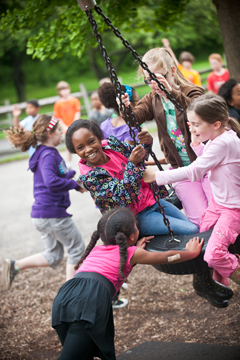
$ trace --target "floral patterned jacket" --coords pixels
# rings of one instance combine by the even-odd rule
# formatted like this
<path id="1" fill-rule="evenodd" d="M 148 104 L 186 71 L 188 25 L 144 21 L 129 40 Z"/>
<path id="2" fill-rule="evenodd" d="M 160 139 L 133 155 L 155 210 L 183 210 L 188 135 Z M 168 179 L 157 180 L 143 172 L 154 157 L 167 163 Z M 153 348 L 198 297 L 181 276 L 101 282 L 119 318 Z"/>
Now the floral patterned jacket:
<path id="1" fill-rule="evenodd" d="M 83 183 L 85 188 L 89 191 L 96 205 L 100 210 L 103 213 L 117 206 L 128 207 L 133 207 L 134 203 L 138 201 L 137 197 L 140 193 L 141 186 L 144 169 L 142 166 L 136 166 L 130 161 L 128 161 L 124 171 L 123 178 L 121 181 L 111 176 L 106 169 L 99 167 L 92 167 L 87 174 L 81 175 L 77 181 L 79 184 Z M 133 146 L 125 142 L 121 142 L 113 136 L 109 136 L 103 143 L 103 149 L 112 150 L 120 153 L 128 159 L 132 153 Z M 169 194 L 164 186 L 158 186 L 154 183 L 155 192 L 160 193 L 161 199 Z M 147 146 L 145 146 L 146 151 L 145 160 L 147 160 L 149 155 Z M 81 170 L 81 159 L 79 166 Z"/>

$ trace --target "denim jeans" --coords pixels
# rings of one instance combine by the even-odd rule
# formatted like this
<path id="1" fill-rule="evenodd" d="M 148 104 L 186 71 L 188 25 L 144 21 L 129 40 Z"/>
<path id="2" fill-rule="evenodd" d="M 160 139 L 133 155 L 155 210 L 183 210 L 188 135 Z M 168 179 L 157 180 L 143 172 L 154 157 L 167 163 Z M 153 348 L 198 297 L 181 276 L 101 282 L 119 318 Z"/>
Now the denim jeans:
<path id="1" fill-rule="evenodd" d="M 164 224 L 163 217 L 159 211 L 157 202 L 155 204 L 151 206 L 146 208 L 136 215 L 138 230 L 139 228 L 139 236 L 141 237 L 145 236 L 158 235 L 168 234 L 168 227 Z M 194 234 L 199 232 L 198 228 L 195 224 L 191 223 L 189 219 L 176 207 L 170 203 L 164 200 L 160 200 L 160 204 L 164 207 L 166 217 L 167 217 L 170 223 L 170 227 L 174 232 L 174 234 L 184 235 L 189 234 Z"/>

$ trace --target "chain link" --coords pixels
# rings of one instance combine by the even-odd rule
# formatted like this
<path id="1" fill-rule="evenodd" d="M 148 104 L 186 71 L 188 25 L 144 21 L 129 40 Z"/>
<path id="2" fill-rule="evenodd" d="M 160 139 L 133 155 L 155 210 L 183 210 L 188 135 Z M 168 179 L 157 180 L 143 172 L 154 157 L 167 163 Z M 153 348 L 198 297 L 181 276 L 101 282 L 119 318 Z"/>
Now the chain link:
<path id="1" fill-rule="evenodd" d="M 118 29 L 114 27 L 114 26 L 109 18 L 105 16 L 100 7 L 96 5 L 94 8 L 99 15 L 102 16 L 106 24 L 112 29 L 114 34 L 121 40 L 123 44 L 131 53 L 134 58 L 138 61 L 142 68 L 148 72 L 151 78 L 152 79 L 157 82 L 158 85 L 160 89 L 161 90 L 165 93 L 167 97 L 174 105 L 179 111 L 183 113 L 185 121 L 189 121 L 187 119 L 187 115 L 183 108 L 167 90 L 164 85 L 160 82 L 159 81 L 154 73 L 149 70 L 148 65 L 144 62 L 142 60 L 140 56 L 137 52 L 137 51 L 132 48 L 129 42 L 125 39 L 123 37 Z"/>
<path id="2" fill-rule="evenodd" d="M 124 91 L 121 89 L 121 85 L 119 81 L 116 73 L 112 66 L 111 61 L 103 44 L 101 36 L 98 31 L 97 24 L 93 18 L 91 9 L 86 11 L 86 14 L 100 48 L 101 53 L 103 57 L 112 82 L 114 84 L 117 98 L 119 99 L 120 107 L 124 115 L 124 118 L 129 128 L 130 134 L 134 141 L 134 145 L 136 146 L 137 142 L 135 133 L 130 124 L 134 124 L 138 131 L 141 131 L 141 126 L 137 121 L 133 112 L 130 106 L 126 108 L 125 104 L 122 102 L 121 95 L 124 95 Z M 95 10 L 103 17 L 108 26 L 112 28 L 115 35 L 121 39 L 123 43 L 132 53 L 136 59 L 141 58 L 138 54 L 122 36 L 119 30 L 114 27 L 111 22 L 109 18 L 105 17 L 105 16 L 99 6 L 95 6 Z M 165 214 L 165 210 L 160 203 L 160 196 L 155 190 L 153 184 L 149 184 L 153 194 L 155 200 L 158 204 L 159 212 L 162 214 L 164 223 L 167 228 L 169 233 L 171 237 L 171 241 L 175 240 L 173 231 L 170 227 L 170 223 L 168 219 Z M 151 156 L 152 156 L 160 170 L 164 170 L 163 169 L 156 156 L 149 145 L 148 147 L 149 152 Z M 150 75 L 154 80 L 156 79 L 155 74 L 151 73 L 146 64 L 141 61 L 142 63 L 148 71 Z M 161 89 L 166 92 L 171 96 L 167 91 L 163 85 L 157 81 L 164 89 Z M 145 169 L 146 167 L 143 160 L 142 164 Z"/>

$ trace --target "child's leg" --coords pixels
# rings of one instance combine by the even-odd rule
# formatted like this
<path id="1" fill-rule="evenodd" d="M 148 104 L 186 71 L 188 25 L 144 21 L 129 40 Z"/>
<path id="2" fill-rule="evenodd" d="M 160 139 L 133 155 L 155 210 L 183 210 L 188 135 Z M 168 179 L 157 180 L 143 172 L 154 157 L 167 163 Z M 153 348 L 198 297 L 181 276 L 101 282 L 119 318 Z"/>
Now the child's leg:
<path id="1" fill-rule="evenodd" d="M 59 265 L 63 258 L 64 254 L 64 250 L 63 246 L 58 240 L 57 232 L 58 224 L 61 219 L 49 218 L 51 219 L 32 218 L 32 221 L 37 230 L 41 232 L 41 238 L 44 243 L 45 250 L 41 253 L 51 267 L 55 268 Z"/>
<path id="2" fill-rule="evenodd" d="M 56 224 L 54 224 L 54 229 L 57 239 L 61 244 L 67 248 L 68 253 L 66 271 L 66 280 L 68 280 L 74 276 L 75 272 L 74 268 L 83 253 L 85 249 L 85 245 L 81 235 L 78 229 L 71 218 L 67 216 L 67 218 L 56 219 L 58 220 Z"/>
<path id="3" fill-rule="evenodd" d="M 2 272 L 4 287 L 7 291 L 9 289 L 16 275 L 22 270 L 35 267 L 45 267 L 49 266 L 56 267 L 61 261 L 63 257 L 63 247 L 54 237 L 54 232 L 51 225 L 51 221 L 54 221 L 54 219 L 39 219 L 33 218 L 32 221 L 37 230 L 40 231 L 42 240 L 43 240 L 45 248 L 44 252 L 32 255 L 22 259 L 16 261 L 5 259 L 3 266 L 3 274 Z"/>
<path id="4" fill-rule="evenodd" d="M 63 346 L 63 348 L 59 360 L 93 360 L 93 356 L 95 356 L 99 353 L 96 345 L 89 335 L 85 332 L 85 322 L 79 321 L 80 322 L 75 322 L 68 324 L 67 328 L 65 324 L 54 327 L 57 333 Z"/>
<path id="5" fill-rule="evenodd" d="M 46 259 L 41 253 L 36 253 L 38 254 L 34 254 L 22 259 L 15 261 L 16 267 L 18 267 L 20 271 L 25 269 L 37 267 L 45 267 L 49 266 L 49 264 Z"/>
<path id="6" fill-rule="evenodd" d="M 163 217 L 159 211 L 157 203 L 152 206 L 145 209 L 138 214 L 137 213 L 138 228 L 140 233 L 140 237 L 148 235 L 159 235 L 168 234 L 168 229 L 164 223 Z M 169 220 L 171 229 L 173 230 L 175 234 L 191 234 L 198 233 L 198 227 L 190 222 L 184 214 L 178 209 L 173 205 L 166 201 L 162 200 L 160 202 L 164 208 L 166 216 Z"/>
<path id="7" fill-rule="evenodd" d="M 173 183 L 173 186 L 177 195 L 182 203 L 184 212 L 191 222 L 195 224 L 199 227 L 201 222 L 202 216 L 208 205 L 208 201 L 203 189 L 202 185 L 201 180 L 192 183 L 189 179 L 185 181 L 177 182 Z"/>
<path id="8" fill-rule="evenodd" d="M 229 252 L 228 249 L 229 245 L 234 243 L 237 237 L 240 232 L 240 209 L 229 209 L 219 205 L 215 203 L 215 208 L 217 208 L 221 214 L 213 230 L 212 235 L 210 238 L 205 252 L 204 259 L 210 267 L 214 268 L 222 277 L 228 277 L 234 272 L 238 265 L 239 261 L 237 257 Z"/>

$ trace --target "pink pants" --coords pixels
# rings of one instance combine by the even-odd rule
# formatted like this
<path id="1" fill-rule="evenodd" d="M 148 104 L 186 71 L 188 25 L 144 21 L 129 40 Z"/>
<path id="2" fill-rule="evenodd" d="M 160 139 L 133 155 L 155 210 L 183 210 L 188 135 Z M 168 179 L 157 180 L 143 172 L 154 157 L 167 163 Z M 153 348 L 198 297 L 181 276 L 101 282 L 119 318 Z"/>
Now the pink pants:
<path id="1" fill-rule="evenodd" d="M 212 192 L 209 180 L 207 175 L 203 178 L 196 182 L 192 182 L 188 180 L 173 183 L 173 186 L 178 197 L 181 200 L 184 212 L 191 222 L 195 224 L 199 227 L 201 222 L 204 211 L 206 210 L 210 201 L 212 197 Z"/>
<path id="2" fill-rule="evenodd" d="M 227 278 L 234 272 L 238 264 L 238 257 L 228 252 L 229 245 L 234 243 L 240 231 L 240 209 L 233 209 L 227 208 L 216 203 L 216 201 L 212 198 L 208 208 L 204 213 L 200 227 L 200 232 L 203 232 L 213 228 L 212 234 L 208 242 L 205 253 L 204 258 L 208 265 L 215 270 L 214 279 L 227 285 L 228 280 L 226 281 L 220 277 Z"/>

